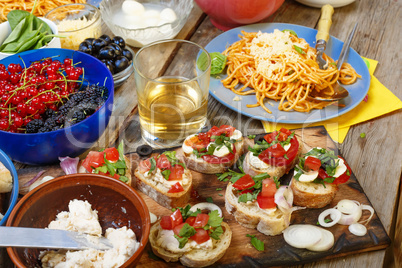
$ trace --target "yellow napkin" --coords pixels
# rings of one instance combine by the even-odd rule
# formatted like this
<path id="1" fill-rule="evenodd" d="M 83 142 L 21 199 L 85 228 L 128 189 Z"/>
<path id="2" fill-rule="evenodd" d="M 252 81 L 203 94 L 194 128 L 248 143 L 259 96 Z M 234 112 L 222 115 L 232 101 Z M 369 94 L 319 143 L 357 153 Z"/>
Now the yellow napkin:
<path id="1" fill-rule="evenodd" d="M 378 62 L 374 60 L 363 58 L 369 68 L 371 79 L 367 102 L 363 101 L 354 109 L 338 117 L 321 122 L 314 123 L 306 125 L 307 124 L 293 124 L 269 123 L 271 122 L 262 121 L 264 128 L 266 132 L 271 132 L 275 130 L 278 130 L 283 127 L 290 129 L 323 125 L 333 140 L 342 144 L 347 134 L 350 126 L 366 121 L 385 114 L 402 108 L 402 101 L 397 98 L 397 97 L 375 78 L 373 74 Z"/>

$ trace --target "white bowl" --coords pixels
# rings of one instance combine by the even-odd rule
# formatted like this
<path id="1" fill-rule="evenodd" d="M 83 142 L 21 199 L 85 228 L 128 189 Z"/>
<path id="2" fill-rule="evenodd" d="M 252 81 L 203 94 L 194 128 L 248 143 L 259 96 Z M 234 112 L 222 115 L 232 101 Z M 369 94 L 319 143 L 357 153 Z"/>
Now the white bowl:
<path id="1" fill-rule="evenodd" d="M 8 21 L 7 21 L 0 24 L 0 45 L 3 43 L 5 39 L 9 36 L 11 32 L 11 28 Z M 57 37 L 53 37 L 53 38 L 47 45 L 40 48 L 40 49 L 45 48 L 61 48 L 60 39 Z M 39 19 L 40 19 L 48 24 L 51 29 L 53 33 L 53 34 L 58 35 L 58 30 L 56 25 L 51 21 L 45 18 L 39 17 Z M 16 54 L 14 53 L 4 53 L 0 52 L 0 60 L 12 55 Z"/>
<path id="2" fill-rule="evenodd" d="M 298 2 L 311 7 L 321 8 L 323 5 L 328 4 L 332 5 L 335 8 L 345 6 L 355 1 L 356 0 L 295 0 Z"/>

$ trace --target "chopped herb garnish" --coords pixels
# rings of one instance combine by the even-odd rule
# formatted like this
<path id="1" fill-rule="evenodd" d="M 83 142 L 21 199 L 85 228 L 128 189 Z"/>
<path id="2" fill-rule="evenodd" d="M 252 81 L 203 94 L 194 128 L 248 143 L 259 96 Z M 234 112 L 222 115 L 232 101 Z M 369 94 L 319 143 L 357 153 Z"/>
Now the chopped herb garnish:
<path id="1" fill-rule="evenodd" d="M 366 135 L 363 131 L 361 134 L 360 132 L 360 137 L 363 138 L 367 137 L 366 136 Z"/>
<path id="2" fill-rule="evenodd" d="M 250 139 L 253 139 L 257 136 L 255 135 L 248 135 L 247 137 Z"/>
<path id="3" fill-rule="evenodd" d="M 220 191 L 224 189 L 221 188 L 216 188 L 216 191 Z"/>
<path id="4" fill-rule="evenodd" d="M 154 158 L 152 158 L 154 157 L 150 158 L 151 167 L 149 171 L 148 170 L 148 175 L 150 174 L 155 170 L 156 166 L 156 162 Z"/>
<path id="5" fill-rule="evenodd" d="M 263 242 L 257 238 L 256 237 L 255 235 L 246 234 L 246 236 L 251 238 L 251 244 L 259 251 L 264 251 L 264 242 Z"/>
<path id="6" fill-rule="evenodd" d="M 301 48 L 295 45 L 293 45 L 293 48 L 300 54 L 306 54 L 306 52 Z"/>
<path id="7" fill-rule="evenodd" d="M 207 197 L 206 200 L 207 202 L 212 203 L 213 203 L 213 201 L 212 197 Z"/>

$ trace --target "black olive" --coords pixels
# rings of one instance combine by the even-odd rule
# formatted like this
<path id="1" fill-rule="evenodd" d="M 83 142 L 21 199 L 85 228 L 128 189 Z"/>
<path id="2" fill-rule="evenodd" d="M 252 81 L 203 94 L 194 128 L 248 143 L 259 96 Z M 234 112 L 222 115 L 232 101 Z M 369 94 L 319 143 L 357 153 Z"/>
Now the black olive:
<path id="1" fill-rule="evenodd" d="M 92 54 L 92 50 L 93 48 L 92 44 L 88 41 L 83 41 L 85 42 L 80 43 L 79 48 L 78 50 L 85 53 L 90 54 Z"/>
<path id="2" fill-rule="evenodd" d="M 113 61 L 105 59 L 100 60 L 103 62 L 110 71 L 113 75 L 115 73 L 114 70 L 114 66 Z"/>
<path id="3" fill-rule="evenodd" d="M 101 39 L 105 40 L 107 44 L 110 44 L 112 41 L 110 37 L 107 35 L 105 34 L 99 37 L 99 39 Z"/>
<path id="4" fill-rule="evenodd" d="M 136 151 L 138 155 L 143 156 L 147 156 L 151 154 L 153 150 L 151 146 L 147 145 L 142 145 L 138 147 L 137 147 Z"/>
<path id="5" fill-rule="evenodd" d="M 98 57 L 100 59 L 104 59 L 113 60 L 115 57 L 116 56 L 115 49 L 109 46 L 104 46 L 106 47 L 101 48 L 99 52 Z"/>
<path id="6" fill-rule="evenodd" d="M 126 57 L 122 56 L 117 56 L 114 62 L 114 68 L 116 73 L 118 73 L 122 71 L 128 67 L 129 65 L 129 61 Z"/>
<path id="7" fill-rule="evenodd" d="M 123 38 L 119 36 L 115 36 L 114 38 L 113 36 L 112 42 L 120 46 L 121 48 L 125 48 L 125 42 Z"/>
<path id="8" fill-rule="evenodd" d="M 107 45 L 106 41 L 102 39 L 95 39 L 93 42 L 93 50 L 92 48 L 93 55 L 98 54 L 98 53 L 100 50 L 102 48 Z"/>
<path id="9" fill-rule="evenodd" d="M 124 56 L 130 61 L 132 61 L 133 57 L 132 53 L 127 49 L 125 49 L 127 48 L 123 49 L 122 54 Z"/>
<path id="10" fill-rule="evenodd" d="M 255 139 L 254 137 L 254 142 L 257 143 L 258 142 L 259 143 L 263 141 L 264 140 L 264 136 L 267 134 L 265 133 L 261 134 L 256 135 Z"/>
<path id="11" fill-rule="evenodd" d="M 118 45 L 113 43 L 112 43 L 108 46 L 111 47 L 115 50 L 116 57 L 117 56 L 121 56 L 123 52 L 122 48 Z"/>
<path id="12" fill-rule="evenodd" d="M 86 41 L 90 43 L 92 45 L 94 40 L 96 39 L 94 38 L 87 38 L 83 41 L 85 42 Z"/>

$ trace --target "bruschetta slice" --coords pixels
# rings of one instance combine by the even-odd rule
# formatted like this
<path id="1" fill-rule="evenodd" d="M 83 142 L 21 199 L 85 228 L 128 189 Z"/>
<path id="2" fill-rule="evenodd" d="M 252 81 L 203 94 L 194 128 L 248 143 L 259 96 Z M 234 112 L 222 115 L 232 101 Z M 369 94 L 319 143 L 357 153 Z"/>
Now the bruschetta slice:
<path id="1" fill-rule="evenodd" d="M 351 169 L 343 158 L 334 154 L 334 152 L 321 148 L 313 148 L 302 157 L 294 170 L 294 174 L 290 184 L 290 186 L 294 194 L 294 204 L 309 208 L 321 208 L 329 204 L 334 198 L 338 189 L 339 184 L 347 182 L 351 175 Z"/>
<path id="2" fill-rule="evenodd" d="M 223 125 L 219 127 L 213 126 L 208 132 L 204 132 L 192 135 L 186 138 L 182 146 L 183 153 L 181 157 L 186 164 L 188 168 L 202 173 L 211 174 L 222 173 L 235 163 L 243 152 L 243 145 L 244 141 L 241 132 L 233 127 L 227 125 Z"/>
<path id="3" fill-rule="evenodd" d="M 135 171 L 135 176 L 133 180 L 133 186 L 138 188 L 142 192 L 150 197 L 158 203 L 163 206 L 170 209 L 176 207 L 183 206 L 187 204 L 191 196 L 192 180 L 192 176 L 191 171 L 187 168 L 185 164 L 176 157 L 176 151 L 165 151 L 162 154 L 148 158 L 139 162 L 139 164 Z"/>
<path id="4" fill-rule="evenodd" d="M 301 153 L 301 145 L 294 133 L 287 129 L 281 127 L 280 131 L 275 131 L 265 135 L 263 139 L 255 143 L 253 147 L 249 147 L 249 151 L 246 155 L 243 162 L 243 169 L 245 173 L 254 176 L 263 173 L 268 173 L 271 177 L 275 177 L 279 178 L 288 173 L 296 164 Z"/>
<path id="5" fill-rule="evenodd" d="M 204 213 L 199 209 L 195 210 L 191 210 L 191 206 L 189 204 L 184 208 L 177 208 L 171 215 L 163 217 L 151 227 L 149 239 L 153 252 L 167 262 L 173 262 L 180 261 L 184 266 L 191 267 L 203 267 L 211 265 L 223 257 L 231 242 L 232 232 L 228 224 L 223 222 L 223 218 L 218 210 L 213 210 L 208 213 Z"/>

